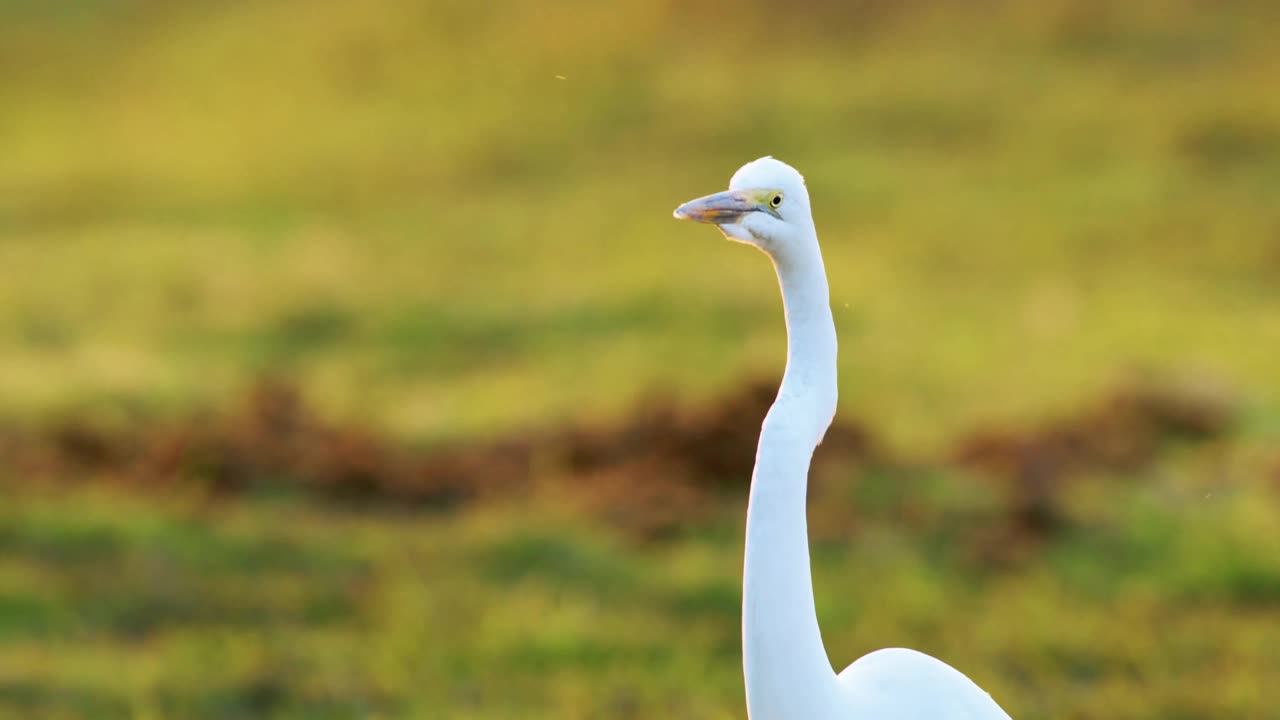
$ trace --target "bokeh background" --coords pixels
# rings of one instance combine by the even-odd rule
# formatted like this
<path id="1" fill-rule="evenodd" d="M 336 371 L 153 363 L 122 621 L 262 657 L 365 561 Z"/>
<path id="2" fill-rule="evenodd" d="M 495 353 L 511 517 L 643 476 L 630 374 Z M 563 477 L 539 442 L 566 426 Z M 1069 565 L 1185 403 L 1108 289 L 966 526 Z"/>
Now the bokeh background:
<path id="1" fill-rule="evenodd" d="M 678 202 L 722 188 L 739 164 L 772 153 L 807 174 L 827 261 L 841 342 L 841 413 L 814 465 L 811 518 L 819 615 L 837 667 L 879 646 L 914 646 L 962 668 L 1017 718 L 1280 718 L 1280 44 L 1280 6 L 1270 2 L 826 2 L 365 2 L 84 0 L 0 5 L 0 717 L 29 718 L 745 718 L 738 647 L 742 522 L 755 434 L 785 357 L 777 288 L 763 257 L 669 216 Z"/>

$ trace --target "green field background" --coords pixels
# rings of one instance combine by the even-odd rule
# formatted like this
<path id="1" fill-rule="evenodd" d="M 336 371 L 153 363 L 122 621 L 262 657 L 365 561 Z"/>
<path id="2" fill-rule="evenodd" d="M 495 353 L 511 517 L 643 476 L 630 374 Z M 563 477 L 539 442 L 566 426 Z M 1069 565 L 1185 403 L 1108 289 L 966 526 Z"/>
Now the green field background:
<path id="1" fill-rule="evenodd" d="M 806 7 L 764 2 L 347 2 L 91 0 L 33 3 L 0 0 L 0 425 L 32 432 L 73 419 L 124 428 L 233 407 L 262 376 L 295 384 L 318 414 L 410 447 L 479 442 L 568 424 L 610 426 L 660 392 L 697 406 L 781 369 L 786 350 L 776 286 L 765 258 L 669 215 L 680 201 L 722 189 L 738 165 L 768 153 L 799 167 L 809 182 L 841 340 L 841 418 L 855 418 L 923 469 L 836 474 L 826 501 L 849 510 L 815 520 L 815 583 L 825 638 L 837 667 L 879 646 L 914 646 L 962 668 L 1017 718 L 1280 718 L 1280 15 L 1275 2 L 818 2 Z M 442 511 L 326 502 L 289 489 L 210 501 L 196 484 L 138 493 L 119 478 L 44 478 L 0 461 L 0 717 L 743 718 L 738 618 L 744 478 L 708 513 L 660 540 L 638 537 L 576 502 L 573 483 Z M 1109 387 L 1136 382 L 1210 388 L 1233 408 L 1230 436 L 1205 445 L 1170 444 L 1142 472 L 1101 472 L 1061 493 L 1062 529 L 998 560 L 974 549 L 1005 507 L 993 486 L 934 461 L 974 427 L 1025 427 L 1079 408 Z"/>

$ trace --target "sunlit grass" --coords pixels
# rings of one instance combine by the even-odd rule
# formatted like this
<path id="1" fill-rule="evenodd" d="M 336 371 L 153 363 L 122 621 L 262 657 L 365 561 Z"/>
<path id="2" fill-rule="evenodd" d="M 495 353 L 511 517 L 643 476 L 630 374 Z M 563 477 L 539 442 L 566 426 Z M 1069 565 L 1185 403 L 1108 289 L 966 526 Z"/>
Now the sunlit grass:
<path id="1" fill-rule="evenodd" d="M 211 403 L 270 369 L 303 379 L 328 406 L 420 435 L 473 434 L 558 416 L 618 412 L 652 384 L 706 396 L 748 369 L 776 371 L 783 357 L 775 290 L 762 259 L 668 218 L 676 202 L 718 187 L 741 161 L 772 152 L 804 168 L 813 188 L 842 337 L 846 411 L 874 416 L 899 438 L 928 442 L 980 418 L 1039 414 L 1128 371 L 1204 374 L 1236 385 L 1262 405 L 1278 402 L 1271 359 L 1280 349 L 1280 304 L 1273 290 L 1280 148 L 1280 104 L 1260 88 L 1276 58 L 1259 7 L 1209 16 L 1171 3 L 1159 14 L 1049 4 L 1035 11 L 1007 6 L 996 16 L 939 8 L 859 14 L 827 8 L 809 22 L 784 23 L 759 57 L 740 55 L 728 36 L 683 31 L 662 6 L 507 8 L 465 14 L 386 3 L 366 5 L 276 3 L 160 10 L 148 24 L 106 4 L 76 19 L 27 12 L 10 30 L 15 47 L 50 60 L 3 90 L 4 220 L 0 387 L 12 412 L 43 412 L 106 399 Z M 856 42 L 817 28 L 842 22 Z M 505 402 L 514 386 L 526 388 L 520 408 Z"/>
<path id="2" fill-rule="evenodd" d="M 915 457 L 979 422 L 1039 419 L 1125 376 L 1170 375 L 1232 386 L 1242 403 L 1240 432 L 1261 454 L 1280 437 L 1280 194 L 1280 52 L 1275 5 L 1262 2 L 823 3 L 782 12 L 776 3 L 661 3 L 156 2 L 0 3 L 0 420 L 27 425 L 50 415 L 101 414 L 119 420 L 228 404 L 261 374 L 286 376 L 328 417 L 347 417 L 422 441 L 620 415 L 655 386 L 692 402 L 781 367 L 784 340 L 776 289 L 764 258 L 669 217 L 678 202 L 721 188 L 739 164 L 768 152 L 795 164 L 809 177 L 841 334 L 842 408 Z M 31 717 L 743 718 L 738 622 L 741 506 L 667 543 L 640 545 L 557 504 L 486 508 L 455 516 L 340 510 L 289 497 L 229 503 L 95 491 L 19 492 L 28 478 L 6 477 L 0 509 L 0 716 Z M 987 561 L 980 545 L 1000 511 L 989 493 L 956 477 L 872 477 L 835 498 L 860 516 L 814 514 L 815 572 L 824 636 L 838 665 L 879 646 L 912 645 L 962 667 L 1018 718 L 1268 717 L 1278 698 L 1267 682 L 1280 672 L 1275 496 L 1256 476 L 1221 475 L 1214 459 L 1173 456 L 1155 476 L 1084 483 L 1064 496 L 1068 527 L 1018 564 Z M 898 522 L 916 512 L 937 523 Z"/>

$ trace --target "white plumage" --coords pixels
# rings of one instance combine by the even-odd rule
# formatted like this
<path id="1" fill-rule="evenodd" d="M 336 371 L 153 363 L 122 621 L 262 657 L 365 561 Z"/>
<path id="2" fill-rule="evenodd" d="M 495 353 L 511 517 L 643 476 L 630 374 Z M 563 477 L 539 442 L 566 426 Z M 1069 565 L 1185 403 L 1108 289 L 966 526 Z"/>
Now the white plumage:
<path id="1" fill-rule="evenodd" d="M 886 649 L 867 654 L 836 675 L 826 654 L 817 621 L 812 586 L 805 509 L 808 470 L 812 454 L 832 421 L 837 403 L 837 343 L 826 276 L 804 180 L 799 173 L 785 163 L 766 157 L 744 165 L 730 180 L 730 190 L 686 203 L 675 211 L 675 217 L 715 224 L 728 238 L 758 247 L 773 261 L 782 293 L 788 340 L 787 366 L 777 397 L 762 426 L 749 502 L 744 573 L 743 650 L 748 712 L 752 720 L 1009 720 L 1009 716 L 980 688 L 959 671 L 927 655 L 907 649 Z"/>

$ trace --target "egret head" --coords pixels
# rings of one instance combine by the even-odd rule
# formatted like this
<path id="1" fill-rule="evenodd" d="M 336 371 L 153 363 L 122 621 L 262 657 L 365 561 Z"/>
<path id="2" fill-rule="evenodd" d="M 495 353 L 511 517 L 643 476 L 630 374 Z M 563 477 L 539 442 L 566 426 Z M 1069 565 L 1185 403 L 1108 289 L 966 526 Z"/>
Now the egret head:
<path id="1" fill-rule="evenodd" d="M 814 242 L 814 229 L 808 194 L 803 178 L 794 168 L 771 157 L 764 157 L 744 165 L 730 179 L 729 190 L 687 202 L 673 211 L 676 218 L 717 225 L 727 238 L 757 247 L 776 259 L 782 259 Z"/>

